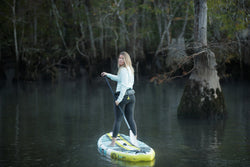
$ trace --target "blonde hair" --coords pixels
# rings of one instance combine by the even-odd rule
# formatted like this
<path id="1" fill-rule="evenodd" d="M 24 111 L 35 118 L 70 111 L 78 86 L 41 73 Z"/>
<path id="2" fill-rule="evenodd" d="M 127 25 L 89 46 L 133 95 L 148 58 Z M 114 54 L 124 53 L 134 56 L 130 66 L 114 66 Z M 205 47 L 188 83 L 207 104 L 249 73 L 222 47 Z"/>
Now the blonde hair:
<path id="1" fill-rule="evenodd" d="M 124 51 L 122 52 L 118 55 L 123 55 L 124 57 L 124 66 L 125 68 L 129 68 L 131 71 L 133 75 L 134 73 L 134 69 L 132 65 L 132 62 L 130 56 L 127 52 Z M 120 70 L 119 62 L 118 65 L 118 70 L 119 68 Z M 119 70 L 118 71 L 119 74 Z"/>

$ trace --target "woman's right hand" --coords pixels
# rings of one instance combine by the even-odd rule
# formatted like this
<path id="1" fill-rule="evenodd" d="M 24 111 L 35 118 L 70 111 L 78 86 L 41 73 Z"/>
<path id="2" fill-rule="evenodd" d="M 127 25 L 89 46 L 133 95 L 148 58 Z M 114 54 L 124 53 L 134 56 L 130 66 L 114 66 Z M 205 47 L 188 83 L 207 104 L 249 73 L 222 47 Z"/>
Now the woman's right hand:
<path id="1" fill-rule="evenodd" d="M 106 72 L 102 72 L 101 75 L 103 77 L 107 75 L 107 73 Z"/>

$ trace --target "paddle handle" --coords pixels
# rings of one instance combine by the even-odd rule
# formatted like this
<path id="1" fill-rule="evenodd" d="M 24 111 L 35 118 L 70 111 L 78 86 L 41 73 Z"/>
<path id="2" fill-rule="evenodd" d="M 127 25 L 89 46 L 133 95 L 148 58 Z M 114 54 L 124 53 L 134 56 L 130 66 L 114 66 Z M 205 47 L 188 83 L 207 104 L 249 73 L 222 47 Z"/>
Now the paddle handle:
<path id="1" fill-rule="evenodd" d="M 107 77 L 105 76 L 103 77 L 105 78 L 107 85 L 108 85 L 111 92 L 113 96 L 114 101 L 115 103 L 116 97 L 115 99 L 115 95 L 109 82 Z M 119 104 L 118 107 L 122 114 L 126 124 L 127 124 L 128 129 L 131 130 L 131 129 L 128 122 L 122 109 Z"/>

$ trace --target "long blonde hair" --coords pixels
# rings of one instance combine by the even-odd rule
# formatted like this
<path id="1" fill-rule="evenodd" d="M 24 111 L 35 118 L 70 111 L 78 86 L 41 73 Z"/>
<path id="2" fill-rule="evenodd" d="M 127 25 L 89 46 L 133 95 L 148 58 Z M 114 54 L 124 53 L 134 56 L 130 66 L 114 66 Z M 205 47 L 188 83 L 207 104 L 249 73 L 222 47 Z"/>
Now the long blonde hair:
<path id="1" fill-rule="evenodd" d="M 131 71 L 133 75 L 134 73 L 134 69 L 132 65 L 132 62 L 130 56 L 127 52 L 123 51 L 118 55 L 123 55 L 124 57 L 124 63 L 125 61 L 124 66 L 125 68 L 129 68 Z M 120 70 L 119 62 L 118 64 L 118 74 L 119 72 L 119 68 Z"/>

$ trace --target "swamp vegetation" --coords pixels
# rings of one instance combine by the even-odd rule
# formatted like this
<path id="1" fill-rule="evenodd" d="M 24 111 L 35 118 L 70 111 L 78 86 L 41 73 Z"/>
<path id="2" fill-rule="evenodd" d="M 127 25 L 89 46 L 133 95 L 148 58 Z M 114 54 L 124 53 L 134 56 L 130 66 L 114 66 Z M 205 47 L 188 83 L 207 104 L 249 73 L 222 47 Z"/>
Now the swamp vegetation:
<path id="1" fill-rule="evenodd" d="M 14 80 L 34 81 L 43 79 L 48 80 L 56 80 L 60 70 L 63 70 L 68 78 L 72 79 L 85 75 L 92 79 L 99 75 L 99 71 L 106 70 L 115 72 L 116 58 L 119 52 L 125 50 L 130 52 L 137 74 L 149 76 L 151 80 L 160 83 L 171 78 L 190 74 L 193 65 L 194 43 L 194 2 L 181 0 L 142 0 L 138 1 L 112 0 L 65 0 L 61 1 L 49 0 L 3 0 L 0 9 L 0 79 L 5 80 L 8 69 L 15 69 Z M 232 78 L 246 77 L 249 70 L 250 61 L 249 54 L 249 1 L 241 0 L 234 1 L 230 0 L 212 0 L 207 2 L 207 35 L 208 47 L 214 52 L 218 64 L 217 68 L 220 78 Z"/>

